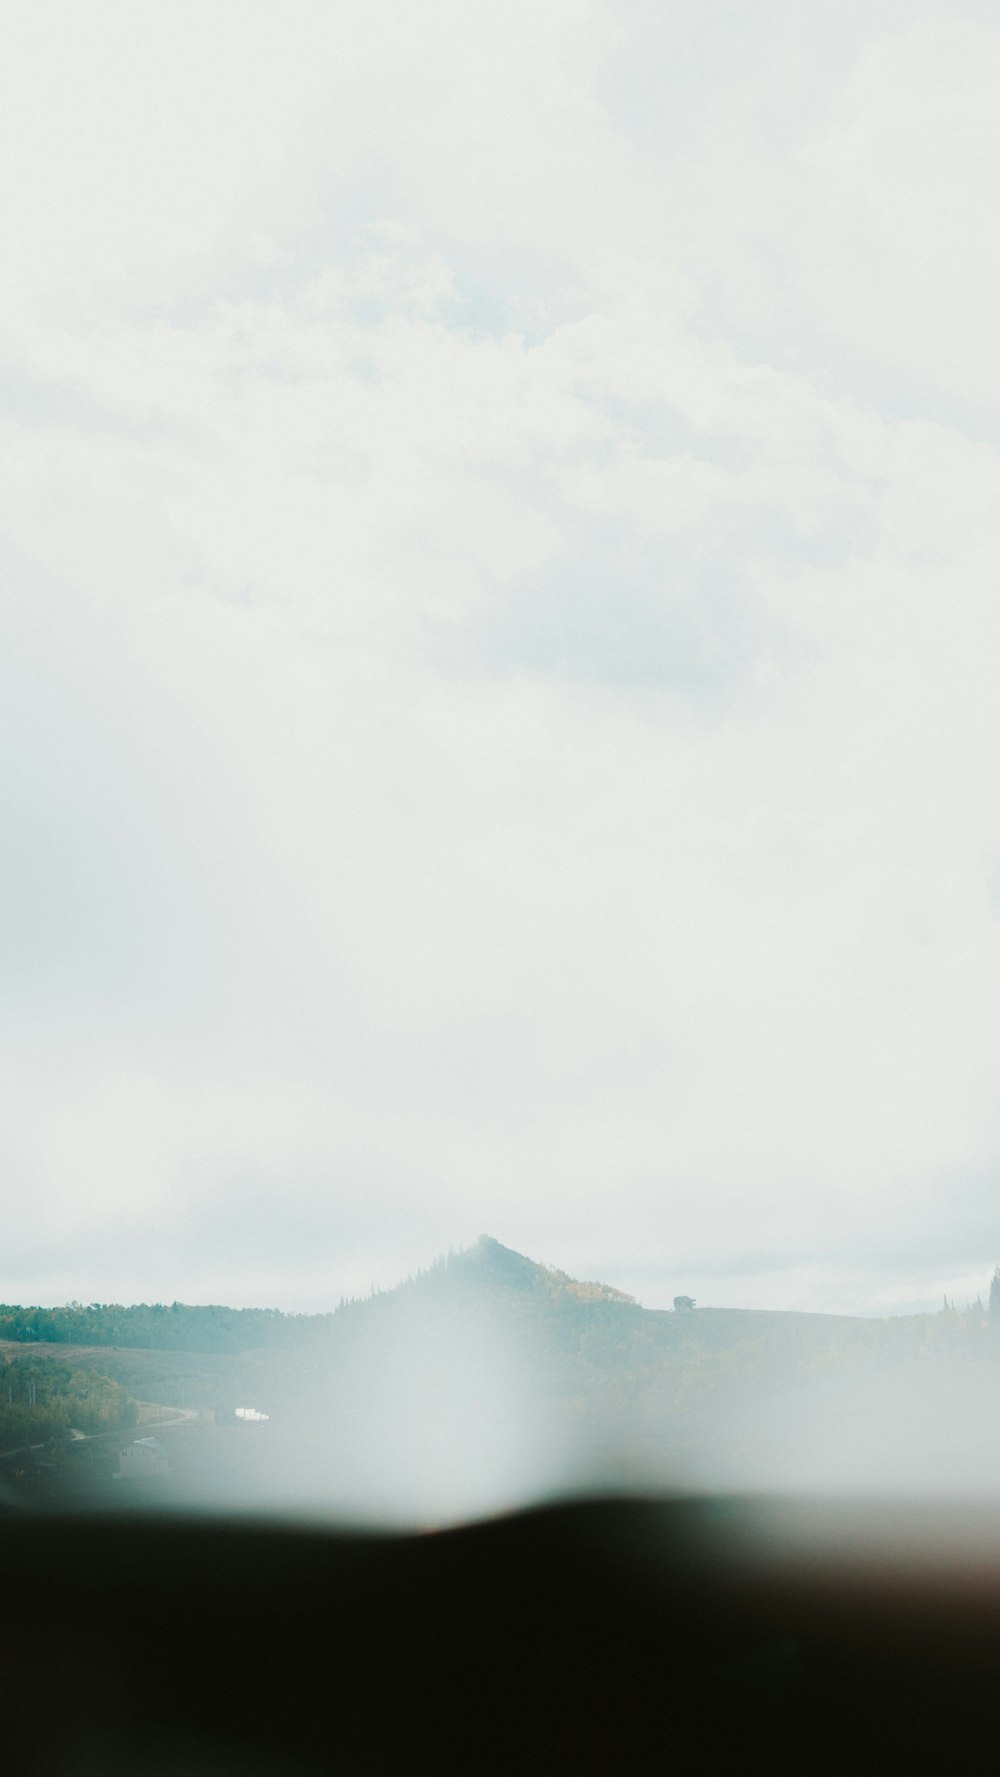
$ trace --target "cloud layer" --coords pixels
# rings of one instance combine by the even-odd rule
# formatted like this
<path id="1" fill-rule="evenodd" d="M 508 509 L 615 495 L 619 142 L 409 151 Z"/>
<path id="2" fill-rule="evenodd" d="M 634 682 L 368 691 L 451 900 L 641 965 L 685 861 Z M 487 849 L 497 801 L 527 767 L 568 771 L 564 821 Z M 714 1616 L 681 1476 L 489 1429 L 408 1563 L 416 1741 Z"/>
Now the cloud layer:
<path id="1" fill-rule="evenodd" d="M 168 1297 L 325 1306 L 488 1230 L 511 1245 L 665 1302 L 680 1287 L 707 1299 L 881 1311 L 981 1289 L 997 1256 L 988 1205 L 1000 1149 L 994 1094 L 1000 1032 L 997 548 L 995 106 L 1000 34 L 977 5 L 846 7 L 837 29 L 766 6 L 752 47 L 723 3 L 697 21 L 642 5 L 322 6 L 303 2 L 290 18 L 266 6 L 13 8 L 0 104 L 3 221 L 12 273 L 0 293 L 3 930 L 7 1299 Z"/>

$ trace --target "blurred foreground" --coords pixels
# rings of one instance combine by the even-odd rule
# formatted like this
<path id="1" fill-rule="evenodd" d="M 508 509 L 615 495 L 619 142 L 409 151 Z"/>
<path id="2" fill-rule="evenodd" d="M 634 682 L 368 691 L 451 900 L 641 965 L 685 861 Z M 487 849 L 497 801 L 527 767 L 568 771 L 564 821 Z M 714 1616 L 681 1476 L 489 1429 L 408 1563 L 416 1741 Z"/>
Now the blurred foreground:
<path id="1" fill-rule="evenodd" d="M 228 1526 L 212 1520 L 8 1517 L 0 1523 L 0 1576 L 5 1602 L 0 1640 L 11 1709 L 3 1732 L 9 1768 L 54 1773 L 147 1771 L 264 1774 L 435 1772 L 437 1777 L 678 1768 L 683 1758 L 710 1772 L 754 1768 L 800 1773 L 926 1769 L 930 1759 L 994 1768 L 1000 1720 L 1000 1518 L 997 1510 L 720 1499 L 656 1504 L 620 1501 L 565 1505 L 436 1535 L 383 1537 Z"/>

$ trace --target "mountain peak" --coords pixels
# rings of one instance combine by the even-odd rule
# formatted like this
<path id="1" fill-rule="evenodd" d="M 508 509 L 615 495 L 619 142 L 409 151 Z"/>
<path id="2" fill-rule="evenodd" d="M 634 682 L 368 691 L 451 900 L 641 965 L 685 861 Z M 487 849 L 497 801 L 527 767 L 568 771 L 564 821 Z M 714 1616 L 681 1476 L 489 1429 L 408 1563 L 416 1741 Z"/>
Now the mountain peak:
<path id="1" fill-rule="evenodd" d="M 485 1282 L 518 1289 L 534 1289 L 545 1277 L 545 1268 L 522 1254 L 507 1247 L 490 1235 L 483 1234 L 468 1248 L 450 1258 L 449 1268 L 469 1274 L 474 1274 Z"/>
<path id="2" fill-rule="evenodd" d="M 551 1297 L 595 1301 L 600 1300 L 631 1304 L 634 1299 L 606 1284 L 578 1281 L 552 1266 L 541 1264 L 506 1246 L 488 1234 L 482 1234 L 470 1247 L 448 1257 L 444 1267 L 449 1273 L 490 1286 L 534 1292 Z"/>

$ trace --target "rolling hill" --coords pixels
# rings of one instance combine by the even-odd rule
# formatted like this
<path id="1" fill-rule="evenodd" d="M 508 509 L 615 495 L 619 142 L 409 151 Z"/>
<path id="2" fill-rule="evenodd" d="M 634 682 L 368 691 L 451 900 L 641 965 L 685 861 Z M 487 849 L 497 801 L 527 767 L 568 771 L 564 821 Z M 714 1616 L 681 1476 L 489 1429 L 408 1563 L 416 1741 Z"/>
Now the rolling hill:
<path id="1" fill-rule="evenodd" d="M 74 1374 L 100 1373 L 141 1399 L 201 1410 L 206 1431 L 198 1485 L 207 1497 L 385 1520 L 439 1521 L 576 1491 L 849 1486 L 988 1487 L 1000 1481 L 1000 1442 L 993 1430 L 997 1344 L 990 1316 L 982 1309 L 878 1320 L 776 1311 L 702 1308 L 689 1312 L 648 1311 L 612 1286 L 575 1279 L 484 1236 L 396 1286 L 315 1317 L 186 1305 L 48 1309 L 0 1308 L 3 1365 L 10 1380 L 70 1352 Z M 265 1412 L 254 1447 L 223 1437 L 241 1403 Z"/>

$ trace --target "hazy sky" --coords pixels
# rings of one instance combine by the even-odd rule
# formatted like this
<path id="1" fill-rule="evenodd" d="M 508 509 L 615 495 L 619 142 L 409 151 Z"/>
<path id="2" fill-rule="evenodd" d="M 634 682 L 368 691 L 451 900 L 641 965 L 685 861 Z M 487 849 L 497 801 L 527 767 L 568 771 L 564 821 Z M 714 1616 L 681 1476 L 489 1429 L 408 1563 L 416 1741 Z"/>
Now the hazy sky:
<path id="1" fill-rule="evenodd" d="M 4 1201 L 0 1296 L 23 1301 L 162 1298 L 323 1308 L 487 1232 L 533 1256 L 665 1303 L 679 1289 L 718 1303 L 882 1311 L 977 1295 L 1000 1256 L 1000 351 L 1000 27 L 994 5 L 630 0 L 203 1 L 5 0 L 0 64 L 0 727 L 0 938 Z"/>

